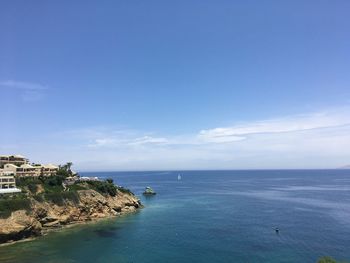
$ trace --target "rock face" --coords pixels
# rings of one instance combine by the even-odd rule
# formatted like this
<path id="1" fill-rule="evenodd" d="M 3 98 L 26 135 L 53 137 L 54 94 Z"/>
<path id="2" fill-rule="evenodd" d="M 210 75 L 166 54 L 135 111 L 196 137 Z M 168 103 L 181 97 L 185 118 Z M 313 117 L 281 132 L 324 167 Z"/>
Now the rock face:
<path id="1" fill-rule="evenodd" d="M 41 225 L 36 218 L 26 215 L 26 211 L 20 210 L 21 211 L 16 211 L 12 213 L 11 217 L 4 219 L 0 220 L 0 243 L 8 242 L 8 241 L 21 239 L 40 235 L 42 229 Z"/>
<path id="2" fill-rule="evenodd" d="M 31 198 L 31 212 L 21 210 L 13 212 L 9 218 L 4 219 L 0 219 L 0 243 L 3 243 L 38 236 L 51 229 L 61 227 L 68 224 L 94 220 L 95 219 L 121 215 L 135 211 L 142 206 L 137 197 L 129 193 L 123 193 L 118 191 L 116 196 L 105 196 L 93 190 L 78 190 L 79 199 L 78 203 L 67 201 L 61 206 L 48 202 L 39 202 Z"/>

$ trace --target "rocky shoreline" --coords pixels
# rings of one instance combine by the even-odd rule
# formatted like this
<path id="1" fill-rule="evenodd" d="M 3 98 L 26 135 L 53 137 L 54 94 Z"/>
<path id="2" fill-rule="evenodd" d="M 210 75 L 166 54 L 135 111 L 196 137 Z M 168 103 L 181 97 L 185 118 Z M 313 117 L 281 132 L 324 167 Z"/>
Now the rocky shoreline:
<path id="1" fill-rule="evenodd" d="M 118 216 L 129 213 L 134 212 L 143 206 L 138 198 L 130 192 L 117 191 L 116 196 L 104 195 L 92 189 L 87 190 L 81 190 L 77 191 L 79 199 L 77 203 L 66 199 L 63 204 L 59 205 L 54 203 L 45 201 L 38 201 L 33 198 L 29 198 L 30 204 L 30 212 L 23 210 L 13 211 L 8 218 L 0 219 L 0 244 L 6 244 L 39 236 L 53 230 L 59 229 L 65 226 L 91 221 L 103 218 Z"/>

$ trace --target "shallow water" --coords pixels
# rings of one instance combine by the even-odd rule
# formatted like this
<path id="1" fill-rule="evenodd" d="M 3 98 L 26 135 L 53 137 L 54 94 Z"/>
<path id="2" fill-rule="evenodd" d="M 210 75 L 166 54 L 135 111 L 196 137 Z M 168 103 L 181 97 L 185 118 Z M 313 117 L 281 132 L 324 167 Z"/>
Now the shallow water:
<path id="1" fill-rule="evenodd" d="M 329 255 L 340 260 L 350 260 L 350 170 L 289 170 L 285 171 L 201 171 L 167 172 L 83 173 L 87 175 L 113 178 L 116 183 L 127 187 L 140 196 L 146 208 L 134 214 L 115 219 L 102 220 L 96 223 L 77 226 L 39 238 L 35 241 L 20 243 L 0 248 L 0 262 L 143 262 L 273 262 L 315 262 L 320 256 Z M 145 199 L 141 194 L 145 186 L 151 186 L 159 194 Z M 273 227 L 279 227 L 280 233 L 276 234 Z M 179 172 L 182 176 L 182 180 L 176 180 Z"/>

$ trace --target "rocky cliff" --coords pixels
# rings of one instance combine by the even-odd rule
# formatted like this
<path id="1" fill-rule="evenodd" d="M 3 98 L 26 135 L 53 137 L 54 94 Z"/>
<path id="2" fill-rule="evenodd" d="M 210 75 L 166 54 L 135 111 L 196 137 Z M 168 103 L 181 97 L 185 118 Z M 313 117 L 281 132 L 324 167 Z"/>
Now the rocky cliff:
<path id="1" fill-rule="evenodd" d="M 61 227 L 65 225 L 113 216 L 116 216 L 134 211 L 141 207 L 141 203 L 136 196 L 129 192 L 117 191 L 116 196 L 108 195 L 104 195 L 92 189 L 82 190 L 77 191 L 78 198 L 76 201 L 66 200 L 61 204 L 57 204 L 49 201 L 39 201 L 32 197 L 28 197 L 30 204 L 30 209 L 13 211 L 9 217 L 0 219 L 0 243 L 10 242 L 41 235 L 51 229 Z"/>

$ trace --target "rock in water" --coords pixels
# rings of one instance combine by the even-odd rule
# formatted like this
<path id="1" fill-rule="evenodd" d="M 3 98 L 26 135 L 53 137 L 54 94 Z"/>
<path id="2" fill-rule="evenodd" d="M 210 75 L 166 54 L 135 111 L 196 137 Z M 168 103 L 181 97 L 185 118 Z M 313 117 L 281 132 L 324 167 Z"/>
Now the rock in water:
<path id="1" fill-rule="evenodd" d="M 150 187 L 146 187 L 145 192 L 144 190 L 143 195 L 154 195 L 157 193 Z"/>

